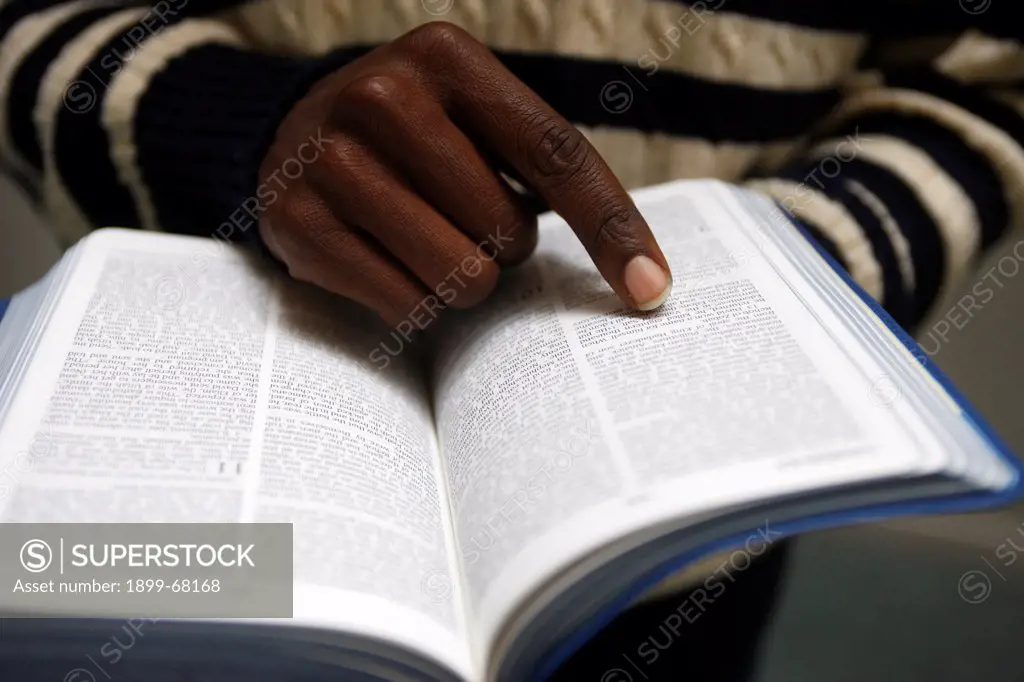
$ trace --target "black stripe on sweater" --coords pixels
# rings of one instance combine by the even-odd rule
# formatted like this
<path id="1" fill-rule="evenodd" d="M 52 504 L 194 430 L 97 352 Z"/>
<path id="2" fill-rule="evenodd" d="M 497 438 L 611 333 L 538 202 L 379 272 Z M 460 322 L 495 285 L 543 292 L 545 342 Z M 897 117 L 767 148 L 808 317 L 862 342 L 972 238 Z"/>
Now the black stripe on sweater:
<path id="1" fill-rule="evenodd" d="M 711 81 L 685 74 L 660 70 L 649 76 L 642 70 L 612 61 L 586 60 L 561 56 L 498 52 L 498 56 L 511 71 L 561 114 L 573 123 L 589 126 L 604 126 L 703 139 L 713 142 L 768 142 L 789 139 L 802 135 L 834 107 L 839 98 L 837 90 L 771 90 Z"/>
<path id="2" fill-rule="evenodd" d="M 909 327 L 920 321 L 934 302 L 946 276 L 945 257 L 946 248 L 938 225 L 916 194 L 905 182 L 889 169 L 861 159 L 855 158 L 842 164 L 841 178 L 858 181 L 881 200 L 892 216 L 909 245 L 912 260 L 914 264 L 915 290 L 905 321 Z"/>
<path id="3" fill-rule="evenodd" d="M 1024 150 L 1024 118 L 1011 107 L 992 98 L 986 90 L 962 84 L 931 69 L 918 68 L 888 72 L 885 77 L 886 84 L 890 87 L 920 91 L 950 102 L 983 119 L 1007 133 Z"/>
<path id="4" fill-rule="evenodd" d="M 680 13 L 689 11 L 699 17 L 701 11 L 729 13 L 822 30 L 863 33 L 875 36 L 909 37 L 937 35 L 955 35 L 972 28 L 1000 37 L 1020 37 L 1022 33 L 1020 22 L 1012 15 L 1015 3 L 987 0 L 860 0 L 856 2 L 792 0 L 673 0 L 690 8 L 680 7 Z"/>
<path id="5" fill-rule="evenodd" d="M 269 183 L 256 197 L 258 168 L 277 127 L 291 106 L 315 80 L 359 55 L 361 51 L 339 50 L 320 60 L 300 60 L 239 50 L 230 46 L 213 44 L 196 47 L 175 59 L 154 76 L 139 103 L 135 131 L 139 168 L 156 206 L 161 227 L 169 231 L 209 236 L 227 221 L 229 226 L 219 235 L 238 240 L 256 237 L 256 230 L 248 228 L 254 220 L 238 210 L 258 199 L 261 207 L 275 202 L 285 186 L 296 181 L 282 177 L 278 184 Z M 316 136 L 315 126 L 311 126 L 310 136 Z"/>
<path id="6" fill-rule="evenodd" d="M 661 70 L 649 76 L 643 70 L 614 61 L 589 60 L 546 54 L 531 54 L 497 51 L 496 55 L 520 79 L 563 116 L 575 124 L 590 126 L 603 126 L 702 139 L 714 142 L 774 142 L 802 136 L 839 102 L 839 92 L 832 88 L 809 90 L 772 90 L 712 81 L 681 73 Z M 338 50 L 349 59 L 355 59 L 379 45 L 361 45 Z M 258 71 L 240 67 L 238 79 L 259 78 Z"/>
<path id="7" fill-rule="evenodd" d="M 74 16 L 58 27 L 38 44 L 34 50 L 26 56 L 10 80 L 6 104 L 9 130 L 17 151 L 37 169 L 42 170 L 43 162 L 42 153 L 33 118 L 33 113 L 37 102 L 40 86 L 46 72 L 65 45 L 94 22 L 117 11 L 112 8 L 97 8 Z"/>
<path id="8" fill-rule="evenodd" d="M 510 71 L 562 115 L 574 124 L 596 127 L 600 126 L 703 139 L 712 142 L 775 142 L 802 136 L 839 102 L 839 91 L 833 88 L 810 90 L 773 90 L 712 81 L 681 73 L 661 70 L 649 75 L 641 69 L 615 61 L 581 59 L 557 55 L 495 51 L 496 55 Z M 347 47 L 345 51 L 354 58 L 374 49 L 377 45 Z"/>
<path id="9" fill-rule="evenodd" d="M 878 216 L 858 197 L 847 188 L 841 165 L 838 173 L 830 178 L 822 172 L 817 163 L 784 169 L 776 175 L 797 182 L 805 182 L 812 171 L 819 170 L 812 176 L 818 180 L 813 186 L 829 198 L 843 206 L 859 225 L 870 245 L 874 257 L 882 270 L 883 288 L 883 297 L 880 303 L 898 322 L 905 323 L 912 308 L 912 302 L 904 284 L 896 251 Z"/>
<path id="10" fill-rule="evenodd" d="M 1015 189 L 1004 186 L 988 157 L 966 144 L 962 137 L 929 117 L 891 112 L 870 112 L 844 123 L 866 134 L 882 134 L 905 140 L 926 153 L 966 191 L 977 211 L 981 225 L 982 247 L 987 247 L 999 239 L 1009 226 L 1009 210 L 1006 198 Z"/>
<path id="11" fill-rule="evenodd" d="M 67 86 L 64 103 L 56 117 L 55 128 L 55 146 L 56 168 L 65 185 L 88 220 L 95 225 L 138 226 L 139 218 L 134 201 L 127 187 L 121 183 L 111 157 L 110 139 L 101 121 L 104 99 L 108 94 L 111 81 L 134 56 L 138 46 L 126 37 L 126 33 L 140 25 L 136 21 L 123 33 L 96 47 L 92 57 Z"/>

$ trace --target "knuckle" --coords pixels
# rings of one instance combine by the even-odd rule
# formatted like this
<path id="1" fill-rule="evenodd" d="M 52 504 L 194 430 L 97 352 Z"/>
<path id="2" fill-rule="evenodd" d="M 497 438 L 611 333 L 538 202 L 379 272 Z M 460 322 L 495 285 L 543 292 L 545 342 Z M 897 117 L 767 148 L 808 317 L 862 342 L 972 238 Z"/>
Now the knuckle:
<path id="1" fill-rule="evenodd" d="M 295 201 L 289 196 L 286 196 L 276 207 L 272 208 L 271 216 L 275 231 L 283 234 L 287 234 L 293 237 L 302 231 L 304 223 L 304 209 Z"/>
<path id="2" fill-rule="evenodd" d="M 298 195 L 284 202 L 278 214 L 273 217 L 274 228 L 299 247 L 299 250 L 309 258 L 320 260 L 325 258 L 326 254 L 337 254 L 339 249 L 345 242 L 347 232 L 339 228 L 330 211 L 324 203 L 311 196 L 306 196 L 302 191 Z"/>
<path id="3" fill-rule="evenodd" d="M 456 292 L 448 303 L 452 308 L 465 309 L 477 305 L 489 297 L 496 287 L 498 282 L 499 269 L 492 263 L 481 259 L 474 254 L 466 257 L 452 270 L 452 276 L 444 284 Z"/>
<path id="4" fill-rule="evenodd" d="M 556 182 L 570 182 L 592 167 L 595 153 L 583 134 L 574 126 L 565 124 L 552 115 L 540 113 L 528 118 L 521 127 L 520 139 L 532 164 L 542 175 Z"/>
<path id="5" fill-rule="evenodd" d="M 513 266 L 518 265 L 526 261 L 536 248 L 538 243 L 538 233 L 536 223 L 522 229 L 514 231 L 513 241 L 509 243 L 503 251 L 499 252 L 498 257 L 501 262 L 506 265 Z"/>
<path id="6" fill-rule="evenodd" d="M 326 260 L 338 260 L 346 254 L 351 252 L 360 240 L 359 236 L 344 229 L 337 229 L 337 226 L 324 222 L 312 222 L 308 229 L 308 237 L 321 253 Z"/>
<path id="7" fill-rule="evenodd" d="M 616 204 L 604 209 L 599 213 L 598 226 L 593 236 L 592 243 L 593 247 L 599 251 L 612 250 L 619 251 L 637 246 L 635 237 L 632 228 L 639 216 L 637 209 L 630 205 L 620 205 Z"/>
<path id="8" fill-rule="evenodd" d="M 406 34 L 406 45 L 414 52 L 429 55 L 439 54 L 444 55 L 459 54 L 475 42 L 474 38 L 463 29 L 449 22 L 437 21 L 424 24 Z"/>
<path id="9" fill-rule="evenodd" d="M 410 288 L 408 290 L 404 289 L 393 293 L 385 294 L 378 292 L 371 294 L 378 304 L 373 307 L 388 311 L 385 317 L 393 328 L 403 321 L 412 322 L 418 317 L 422 317 L 419 313 L 424 309 L 424 297 L 414 289 Z"/>
<path id="10" fill-rule="evenodd" d="M 317 160 L 317 164 L 330 180 L 332 186 L 339 191 L 353 183 L 359 182 L 362 172 L 372 161 L 372 157 L 363 143 L 353 137 L 345 136 L 337 136 L 332 145 L 333 153 L 325 154 Z"/>
<path id="11" fill-rule="evenodd" d="M 346 84 L 341 92 L 339 113 L 368 108 L 372 110 L 388 110 L 401 106 L 403 88 L 393 76 L 374 74 L 359 77 Z"/>
<path id="12" fill-rule="evenodd" d="M 538 233 L 536 217 L 532 215 L 523 215 L 520 211 L 514 210 L 510 212 L 504 212 L 498 216 L 494 222 L 498 227 L 489 242 L 484 245 L 489 251 L 493 252 L 497 261 L 504 265 L 518 265 L 527 259 L 536 248 L 538 241 Z"/>
<path id="13" fill-rule="evenodd" d="M 292 241 L 305 241 L 308 237 L 309 241 L 314 241 L 312 236 L 314 231 L 320 228 L 311 220 L 310 211 L 308 206 L 303 202 L 292 200 L 285 200 L 282 205 L 277 216 L 273 217 L 275 228 L 289 235 Z"/>
<path id="14" fill-rule="evenodd" d="M 316 271 L 312 268 L 306 260 L 298 260 L 293 258 L 285 261 L 285 264 L 289 277 L 299 282 L 321 286 L 321 283 Z"/>

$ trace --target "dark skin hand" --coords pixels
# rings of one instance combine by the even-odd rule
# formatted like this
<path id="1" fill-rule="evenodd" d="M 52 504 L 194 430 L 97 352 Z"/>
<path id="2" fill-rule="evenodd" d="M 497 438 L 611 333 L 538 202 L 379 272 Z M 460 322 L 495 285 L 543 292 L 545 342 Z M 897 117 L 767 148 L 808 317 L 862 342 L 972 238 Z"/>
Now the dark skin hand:
<path id="1" fill-rule="evenodd" d="M 284 119 L 260 169 L 264 181 L 320 128 L 326 149 L 263 215 L 259 230 L 268 247 L 287 265 L 292 276 L 361 303 L 395 326 L 427 298 L 442 299 L 440 304 L 463 309 L 483 301 L 496 285 L 500 267 L 522 263 L 537 245 L 535 214 L 499 173 L 498 167 L 511 169 L 569 223 L 612 288 L 631 309 L 650 309 L 661 304 L 671 285 L 668 265 L 648 226 L 615 176 L 582 134 L 513 76 L 483 44 L 452 24 L 435 23 L 422 26 L 352 62 L 317 82 Z"/>

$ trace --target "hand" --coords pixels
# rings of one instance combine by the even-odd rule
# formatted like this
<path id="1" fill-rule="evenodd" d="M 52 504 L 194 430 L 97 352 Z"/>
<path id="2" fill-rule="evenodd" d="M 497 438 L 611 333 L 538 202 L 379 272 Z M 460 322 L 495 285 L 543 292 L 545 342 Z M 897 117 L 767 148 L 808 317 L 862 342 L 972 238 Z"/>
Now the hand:
<path id="1" fill-rule="evenodd" d="M 265 212 L 260 221 L 260 235 L 293 276 L 369 306 L 394 326 L 417 308 L 469 307 L 485 299 L 497 282 L 499 267 L 522 262 L 535 248 L 537 235 L 535 215 L 497 170 L 508 166 L 571 225 L 607 282 L 630 307 L 647 310 L 661 304 L 670 287 L 669 267 L 649 228 L 616 178 L 585 137 L 500 64 L 486 47 L 454 25 L 435 23 L 419 27 L 319 80 L 285 117 L 262 164 L 259 178 L 265 180 L 319 129 L 327 141 L 324 150 Z"/>

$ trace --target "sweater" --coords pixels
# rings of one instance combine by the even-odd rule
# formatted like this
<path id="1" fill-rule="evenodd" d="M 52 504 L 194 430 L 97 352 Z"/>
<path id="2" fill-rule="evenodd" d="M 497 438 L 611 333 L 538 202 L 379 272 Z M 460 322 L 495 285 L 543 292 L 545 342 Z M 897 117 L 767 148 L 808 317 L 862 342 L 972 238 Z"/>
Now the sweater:
<path id="1" fill-rule="evenodd" d="M 984 0 L 867 0 L 855 3 L 796 0 L 700 0 L 694 3 L 647 0 L 162 0 L 151 4 L 120 0 L 0 0 L 0 164 L 35 198 L 66 245 L 101 224 L 211 236 L 254 192 L 259 163 L 287 109 L 322 74 L 425 22 L 443 20 L 457 24 L 487 44 L 512 72 L 585 133 L 627 189 L 686 177 L 712 177 L 747 185 L 776 199 L 903 325 L 913 327 L 957 277 L 969 271 L 983 250 L 1024 220 L 1024 23 L 1010 15 L 1013 3 Z"/>
<path id="2" fill-rule="evenodd" d="M 685 177 L 711 177 L 747 184 L 774 197 L 902 324 L 913 326 L 938 296 L 1011 226 L 1024 221 L 1024 25 L 991 0 L 873 0 L 855 3 L 809 3 L 798 0 L 704 0 L 692 4 L 645 0 L 384 0 L 376 3 L 351 0 L 164 0 L 144 6 L 124 0 L 5 0 L 0 8 L 0 162 L 37 200 L 66 245 L 100 224 L 210 235 L 253 193 L 259 162 L 287 108 L 325 71 L 425 22 L 441 19 L 458 24 L 489 45 L 516 75 L 585 133 L 628 189 Z"/>

